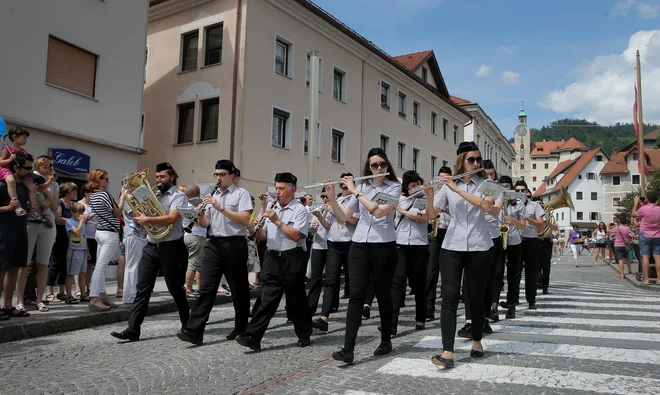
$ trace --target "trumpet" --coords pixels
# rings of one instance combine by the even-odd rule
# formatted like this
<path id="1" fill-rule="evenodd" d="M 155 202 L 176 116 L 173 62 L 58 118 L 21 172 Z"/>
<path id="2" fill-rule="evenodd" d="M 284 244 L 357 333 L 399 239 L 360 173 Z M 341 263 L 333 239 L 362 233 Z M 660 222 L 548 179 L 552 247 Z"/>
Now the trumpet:
<path id="1" fill-rule="evenodd" d="M 303 187 L 305 188 L 303 189 L 308 189 L 321 187 L 329 185 L 340 184 L 344 182 L 341 180 L 335 180 L 335 181 L 320 183 L 315 184 Z M 361 181 L 375 178 L 382 177 L 389 175 L 391 173 L 387 173 L 374 175 L 357 177 L 353 178 L 353 181 Z"/>
<path id="2" fill-rule="evenodd" d="M 189 223 L 185 228 L 184 226 L 184 231 L 187 233 L 191 233 L 194 226 L 194 225 L 198 223 L 198 218 L 195 218 L 194 220 Z M 199 216 L 205 210 L 206 206 L 202 205 L 198 211 L 197 209 L 197 215 Z M 211 192 L 210 195 L 213 196 L 219 187 L 221 185 L 218 183 Z"/>
<path id="3" fill-rule="evenodd" d="M 444 184 L 443 178 L 435 178 L 432 182 L 416 187 L 409 191 L 409 196 L 405 199 L 403 199 L 401 203 L 405 202 L 413 198 L 415 198 L 419 195 L 423 193 L 425 189 L 432 186 L 433 187 L 439 186 Z M 452 180 L 460 179 L 466 176 L 478 173 L 484 170 L 483 167 L 475 170 L 470 171 L 454 176 L 452 176 Z"/>
<path id="4" fill-rule="evenodd" d="M 255 237 L 257 233 L 265 224 L 267 218 L 264 214 L 255 226 L 253 231 L 252 231 L 248 237 L 250 240 L 254 240 Z M 279 199 L 278 195 L 272 202 L 269 208 L 270 209 L 272 209 Z"/>

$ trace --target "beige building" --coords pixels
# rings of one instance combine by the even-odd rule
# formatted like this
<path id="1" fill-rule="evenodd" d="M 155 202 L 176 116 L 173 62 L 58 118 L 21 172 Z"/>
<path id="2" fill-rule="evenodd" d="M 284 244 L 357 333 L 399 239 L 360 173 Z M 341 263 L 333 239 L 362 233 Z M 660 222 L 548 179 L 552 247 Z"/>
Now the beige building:
<path id="1" fill-rule="evenodd" d="M 427 180 L 444 164 L 453 166 L 456 148 L 463 138 L 464 126 L 471 118 L 469 113 L 451 100 L 433 52 L 429 51 L 392 58 L 355 32 L 310 2 L 302 0 L 151 0 L 147 39 L 148 55 L 144 96 L 144 143 L 147 154 L 140 157 L 139 166 L 152 168 L 160 161 L 169 160 L 179 172 L 182 183 L 211 183 L 214 163 L 220 158 L 231 158 L 241 170 L 243 186 L 255 195 L 266 190 L 276 172 L 291 171 L 299 177 L 299 187 L 346 172 L 359 173 L 369 148 L 381 146 L 386 150 L 399 176 L 407 169 L 415 169 Z M 312 49 L 320 51 L 319 130 L 318 159 L 316 180 L 307 180 L 307 133 L 310 114 L 309 53 Z"/>
<path id="2" fill-rule="evenodd" d="M 0 67 L 0 114 L 10 126 L 18 124 L 27 128 L 31 134 L 25 149 L 35 156 L 50 154 L 55 156 L 55 168 L 61 180 L 74 180 L 80 184 L 87 178 L 88 169 L 101 168 L 109 171 L 113 191 L 119 192 L 119 182 L 122 175 L 137 168 L 137 154 L 141 152 L 140 140 L 141 108 L 148 4 L 144 1 L 103 1 L 97 0 L 37 1 L 7 0 L 0 2 L 0 46 L 4 55 Z"/>

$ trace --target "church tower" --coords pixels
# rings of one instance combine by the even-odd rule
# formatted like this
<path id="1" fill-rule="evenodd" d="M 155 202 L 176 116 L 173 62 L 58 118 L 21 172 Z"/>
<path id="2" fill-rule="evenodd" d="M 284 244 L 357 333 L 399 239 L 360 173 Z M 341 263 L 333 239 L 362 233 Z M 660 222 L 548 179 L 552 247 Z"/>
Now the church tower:
<path id="1" fill-rule="evenodd" d="M 514 151 L 516 152 L 515 161 L 515 168 L 513 174 L 519 178 L 523 178 L 529 182 L 529 176 L 531 168 L 531 160 L 530 156 L 531 150 L 531 141 L 530 132 L 527 123 L 527 116 L 524 109 L 524 102 L 518 115 L 518 124 L 515 129 L 514 138 Z"/>

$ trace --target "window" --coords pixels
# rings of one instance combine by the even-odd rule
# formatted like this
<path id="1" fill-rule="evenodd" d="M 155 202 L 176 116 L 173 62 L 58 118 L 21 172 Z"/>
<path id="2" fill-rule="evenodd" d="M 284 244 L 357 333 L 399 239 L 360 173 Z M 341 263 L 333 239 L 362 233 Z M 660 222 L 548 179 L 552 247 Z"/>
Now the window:
<path id="1" fill-rule="evenodd" d="M 398 115 L 403 118 L 406 119 L 407 115 L 407 97 L 404 93 L 399 91 L 398 94 Z"/>
<path id="2" fill-rule="evenodd" d="M 613 175 L 612 180 L 613 185 L 620 185 L 620 176 L 614 176 Z"/>
<path id="3" fill-rule="evenodd" d="M 205 28 L 205 50 L 204 48 L 205 56 L 204 65 L 207 66 L 209 65 L 220 64 L 222 59 L 222 51 L 223 29 L 223 24 L 218 24 L 216 25 Z"/>
<path id="4" fill-rule="evenodd" d="M 187 103 L 178 105 L 178 123 L 177 144 L 191 143 L 193 140 L 194 125 L 194 121 L 195 103 Z"/>
<path id="5" fill-rule="evenodd" d="M 632 175 L 632 184 L 639 185 L 640 183 L 640 175 Z"/>
<path id="6" fill-rule="evenodd" d="M 344 133 L 340 131 L 333 129 L 332 132 L 332 140 L 331 144 L 332 148 L 331 153 L 331 158 L 333 162 L 343 163 L 344 159 Z"/>
<path id="7" fill-rule="evenodd" d="M 311 69 L 311 54 L 308 50 L 306 57 L 306 76 L 305 83 L 308 88 L 309 86 L 310 77 Z M 322 58 L 319 57 L 319 92 L 321 92 L 322 82 L 323 65 Z"/>
<path id="8" fill-rule="evenodd" d="M 402 169 L 405 169 L 407 164 L 406 151 L 406 144 L 398 141 L 397 146 L 397 166 Z"/>
<path id="9" fill-rule="evenodd" d="M 432 134 L 437 136 L 438 134 L 438 118 L 437 113 L 433 112 L 431 112 L 431 132 Z"/>
<path id="10" fill-rule="evenodd" d="M 390 108 L 390 87 L 387 83 L 383 82 L 381 82 L 381 107 L 389 112 Z"/>
<path id="11" fill-rule="evenodd" d="M 145 48 L 145 60 L 144 75 L 143 82 L 145 85 L 147 81 L 148 67 L 148 58 L 149 50 L 149 46 L 148 44 Z"/>
<path id="12" fill-rule="evenodd" d="M 459 129 L 457 125 L 454 125 L 453 136 L 453 141 L 454 145 L 458 145 L 458 131 Z"/>
<path id="13" fill-rule="evenodd" d="M 590 180 L 595 180 L 595 173 L 587 173 L 587 179 Z"/>
<path id="14" fill-rule="evenodd" d="M 536 163 L 533 163 L 532 165 L 532 169 L 536 169 Z"/>
<path id="15" fill-rule="evenodd" d="M 533 190 L 533 192 L 536 192 L 537 188 L 534 187 Z"/>
<path id="16" fill-rule="evenodd" d="M 583 198 L 583 193 L 581 192 L 576 192 L 576 200 L 582 200 Z"/>
<path id="17" fill-rule="evenodd" d="M 144 113 L 142 113 L 141 118 L 141 125 L 139 141 L 139 148 L 142 149 L 144 148 L 144 128 L 145 118 Z"/>
<path id="18" fill-rule="evenodd" d="M 304 121 L 304 125 L 303 138 L 304 138 L 303 145 L 303 151 L 304 155 L 308 155 L 309 139 L 309 121 L 306 117 Z M 320 157 L 321 137 L 321 131 L 320 122 L 317 122 L 317 157 Z"/>
<path id="19" fill-rule="evenodd" d="M 413 163 L 413 169 L 414 171 L 419 172 L 420 168 L 419 169 L 420 163 L 420 150 L 416 148 L 413 148 L 413 155 L 412 159 Z"/>
<path id="20" fill-rule="evenodd" d="M 290 65 L 291 61 L 292 44 L 288 42 L 281 38 L 277 38 L 275 45 L 275 72 L 279 74 L 291 77 L 291 69 Z"/>
<path id="21" fill-rule="evenodd" d="M 632 158 L 633 161 L 638 160 L 638 155 L 637 153 L 633 153 Z"/>
<path id="22" fill-rule="evenodd" d="M 218 136 L 219 110 L 219 98 L 213 98 L 201 102 L 202 115 L 201 124 L 201 132 L 200 141 L 217 140 Z"/>
<path id="23" fill-rule="evenodd" d="M 428 80 L 428 71 L 424 66 L 422 69 L 422 78 L 426 83 Z"/>
<path id="24" fill-rule="evenodd" d="M 595 160 L 601 162 L 599 161 L 603 161 L 603 156 L 601 155 L 596 155 Z"/>
<path id="25" fill-rule="evenodd" d="M 431 179 L 432 179 L 437 175 L 439 168 L 438 170 L 437 163 L 437 157 L 432 155 L 431 156 Z"/>
<path id="26" fill-rule="evenodd" d="M 46 83 L 89 97 L 95 97 L 95 89 L 97 62 L 97 56 L 91 53 L 60 40 L 51 36 L 48 41 L 48 47 L 46 71 Z"/>
<path id="27" fill-rule="evenodd" d="M 346 100 L 345 96 L 346 80 L 346 73 L 336 68 L 334 68 L 333 75 L 333 97 L 335 100 L 344 101 Z"/>
<path id="28" fill-rule="evenodd" d="M 579 220 L 583 220 L 583 212 L 577 212 L 576 215 L 576 219 Z"/>
<path id="29" fill-rule="evenodd" d="M 533 182 L 536 182 L 537 181 L 537 177 L 535 175 L 533 178 Z"/>
<path id="30" fill-rule="evenodd" d="M 381 150 L 382 148 L 389 157 L 390 140 L 388 136 L 382 135 L 380 137 L 380 144 Z"/>
<path id="31" fill-rule="evenodd" d="M 592 201 L 597 200 L 598 200 L 597 193 L 598 192 L 591 192 L 591 199 Z"/>
<path id="32" fill-rule="evenodd" d="M 272 127 L 271 138 L 271 143 L 273 147 L 283 148 L 287 149 L 289 148 L 287 143 L 289 122 L 290 114 L 284 111 L 277 109 L 273 109 Z"/>
<path id="33" fill-rule="evenodd" d="M 544 169 L 549 169 L 549 164 L 547 163 L 544 164 Z"/>
<path id="34" fill-rule="evenodd" d="M 612 200 L 612 206 L 619 206 L 621 202 L 621 197 L 613 197 Z"/>
<path id="35" fill-rule="evenodd" d="M 443 139 L 448 140 L 448 129 L 447 131 L 448 124 L 448 120 L 443 118 Z"/>
<path id="36" fill-rule="evenodd" d="M 420 103 L 413 101 L 413 124 L 417 126 L 420 126 L 419 118 L 420 108 Z"/>
<path id="37" fill-rule="evenodd" d="M 520 166 L 520 170 L 524 170 L 524 163 L 521 163 Z"/>
<path id="38" fill-rule="evenodd" d="M 563 222 L 564 218 L 564 212 L 562 212 L 561 215 L 561 219 Z"/>
<path id="39" fill-rule="evenodd" d="M 600 216 L 601 215 L 597 212 L 590 212 L 590 220 L 594 221 L 598 221 Z"/>
<path id="40" fill-rule="evenodd" d="M 181 68 L 181 72 L 193 70 L 197 69 L 198 49 L 198 38 L 199 34 L 198 31 L 195 31 L 182 35 L 182 45 Z"/>
<path id="41" fill-rule="evenodd" d="M 578 179 L 581 179 L 579 180 L 583 179 L 583 177 L 580 173 L 580 175 L 578 175 Z"/>

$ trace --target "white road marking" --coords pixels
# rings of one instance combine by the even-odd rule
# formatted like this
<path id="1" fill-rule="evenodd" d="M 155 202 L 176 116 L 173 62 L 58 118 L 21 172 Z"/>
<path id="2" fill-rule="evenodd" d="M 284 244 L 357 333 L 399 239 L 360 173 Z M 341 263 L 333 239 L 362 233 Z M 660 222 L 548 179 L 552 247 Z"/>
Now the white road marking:
<path id="1" fill-rule="evenodd" d="M 539 310 L 528 310 L 531 314 L 542 313 L 569 313 L 579 315 L 610 315 L 614 317 L 626 316 L 643 317 L 660 317 L 660 312 L 633 311 L 625 309 L 625 306 L 620 306 L 616 309 L 604 310 L 592 310 L 568 308 L 558 308 L 550 306 L 546 307 L 544 303 L 539 303 Z"/>
<path id="2" fill-rule="evenodd" d="M 574 329 L 535 327 L 531 327 L 508 325 L 491 325 L 492 329 L 498 333 L 533 334 L 543 336 L 567 336 L 579 338 L 591 338 L 621 340 L 636 340 L 643 341 L 660 342 L 660 337 L 656 333 L 638 332 L 609 332 Z"/>
<path id="3" fill-rule="evenodd" d="M 540 317 L 525 316 L 514 319 L 518 322 L 535 322 L 549 324 L 569 324 L 588 325 L 606 327 L 626 327 L 647 328 L 660 329 L 660 322 L 633 320 L 620 320 L 598 319 L 563 317 Z"/>
<path id="4" fill-rule="evenodd" d="M 660 304 L 656 305 L 635 305 L 627 303 L 622 303 L 620 304 L 616 303 L 588 302 L 580 302 L 556 300 L 551 300 L 539 299 L 537 303 L 544 308 L 547 306 L 554 307 L 554 305 L 560 305 L 580 307 L 603 308 L 608 308 L 617 309 L 624 308 L 627 310 L 640 310 L 644 311 L 653 310 L 660 310 Z"/>

